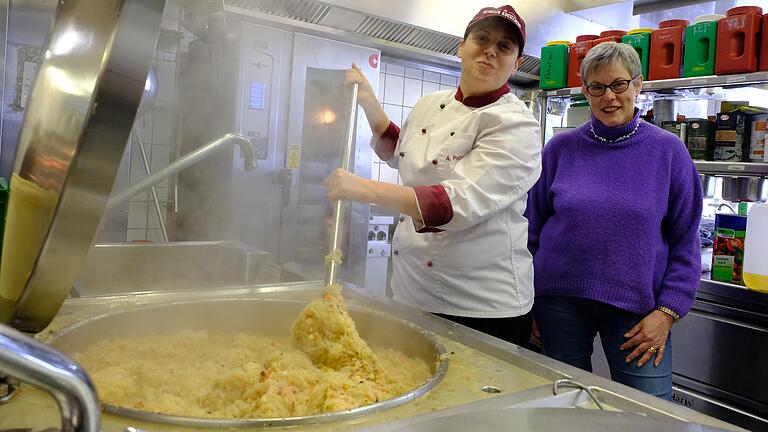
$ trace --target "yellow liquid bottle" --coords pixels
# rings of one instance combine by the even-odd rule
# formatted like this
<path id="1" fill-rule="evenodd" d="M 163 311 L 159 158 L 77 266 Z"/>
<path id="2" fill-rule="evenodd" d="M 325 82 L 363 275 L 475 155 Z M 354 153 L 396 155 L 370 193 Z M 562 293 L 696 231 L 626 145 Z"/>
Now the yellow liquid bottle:
<path id="1" fill-rule="evenodd" d="M 759 291 L 768 292 L 768 204 L 755 204 L 750 210 L 747 221 L 744 257 L 743 280 L 746 286 L 751 289 Z"/>

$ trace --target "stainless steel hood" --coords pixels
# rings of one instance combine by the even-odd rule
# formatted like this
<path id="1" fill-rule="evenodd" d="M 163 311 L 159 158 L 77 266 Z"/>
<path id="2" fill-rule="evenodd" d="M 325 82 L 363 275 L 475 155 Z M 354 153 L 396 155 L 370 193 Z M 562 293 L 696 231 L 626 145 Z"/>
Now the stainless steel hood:
<path id="1" fill-rule="evenodd" d="M 462 37 L 430 29 L 388 17 L 376 15 L 357 9 L 352 9 L 315 0 L 225 0 L 226 10 L 241 13 L 272 21 L 276 19 L 285 24 L 294 24 L 321 34 L 325 32 L 328 37 L 349 41 L 379 49 L 383 54 L 412 60 L 456 68 L 460 66 L 456 53 Z M 536 86 L 538 82 L 540 60 L 535 56 L 524 55 L 522 64 L 509 83 L 522 87 Z"/>

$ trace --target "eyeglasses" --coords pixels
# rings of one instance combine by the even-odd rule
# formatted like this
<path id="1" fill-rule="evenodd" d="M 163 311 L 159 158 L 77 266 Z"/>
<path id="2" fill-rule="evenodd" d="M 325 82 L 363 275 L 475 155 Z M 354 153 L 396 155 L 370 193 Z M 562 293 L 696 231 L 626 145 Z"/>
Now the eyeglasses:
<path id="1" fill-rule="evenodd" d="M 620 94 L 626 91 L 629 87 L 630 83 L 636 79 L 640 75 L 636 75 L 629 79 L 620 79 L 613 81 L 610 85 L 600 84 L 600 83 L 588 85 L 586 87 L 587 92 L 594 97 L 599 97 L 605 94 L 607 88 L 610 88 L 614 94 Z"/>

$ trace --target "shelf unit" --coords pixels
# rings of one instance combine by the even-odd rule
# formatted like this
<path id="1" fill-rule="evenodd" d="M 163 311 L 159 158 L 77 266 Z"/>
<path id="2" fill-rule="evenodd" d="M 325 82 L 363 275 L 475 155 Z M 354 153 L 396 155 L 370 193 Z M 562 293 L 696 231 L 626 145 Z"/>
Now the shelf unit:
<path id="1" fill-rule="evenodd" d="M 651 81 L 644 81 L 642 91 L 647 92 L 669 90 L 678 90 L 713 87 L 741 87 L 758 84 L 768 84 L 768 71 L 752 73 L 715 76 L 708 76 Z M 573 87 L 554 90 L 540 90 L 538 97 L 545 99 L 551 97 L 568 97 L 581 94 L 581 87 Z"/>
<path id="2" fill-rule="evenodd" d="M 768 163 L 725 162 L 705 161 L 695 160 L 694 163 L 700 174 L 705 174 L 723 176 L 764 176 L 768 177 Z"/>
<path id="3" fill-rule="evenodd" d="M 647 93 L 661 92 L 665 93 L 682 90 L 717 87 L 728 88 L 743 87 L 762 84 L 768 84 L 768 71 L 763 71 L 754 73 L 717 76 L 708 76 L 651 81 L 643 81 L 642 92 Z M 702 174 L 725 176 L 759 176 L 768 177 L 768 163 L 725 162 L 703 161 L 694 161 L 698 171 Z M 539 90 L 536 96 L 541 108 L 540 121 L 542 144 L 545 136 L 546 128 L 546 118 L 547 100 L 551 98 L 567 98 L 582 94 L 581 87 L 573 87 L 554 90 Z"/>

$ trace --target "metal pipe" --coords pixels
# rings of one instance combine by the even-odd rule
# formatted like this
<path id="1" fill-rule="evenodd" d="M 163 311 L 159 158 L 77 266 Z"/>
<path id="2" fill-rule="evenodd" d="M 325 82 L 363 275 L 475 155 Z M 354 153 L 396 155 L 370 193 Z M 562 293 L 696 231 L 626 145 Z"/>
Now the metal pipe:
<path id="1" fill-rule="evenodd" d="M 249 139 L 245 136 L 241 134 L 225 134 L 217 139 L 178 159 L 164 168 L 131 186 L 116 194 L 110 198 L 107 204 L 108 210 L 152 186 L 182 170 L 198 162 L 207 156 L 213 151 L 226 144 L 234 144 L 239 146 L 243 153 L 245 158 L 245 169 L 249 171 L 255 169 L 255 156 Z"/>
<path id="2" fill-rule="evenodd" d="M 50 393 L 56 401 L 61 411 L 61 432 L 99 432 L 101 427 L 100 408 L 94 385 L 84 369 L 75 362 L 57 351 L 10 327 L 0 324 L 0 364 L 4 373 L 36 386 Z"/>
<path id="3" fill-rule="evenodd" d="M 344 203 L 342 200 L 337 200 L 334 206 L 332 229 L 332 234 L 329 249 L 329 254 L 326 260 L 325 286 L 329 286 L 335 283 L 338 276 L 338 271 L 341 264 L 340 248 L 340 244 L 343 237 L 344 219 L 345 214 Z M 347 141 L 343 151 L 341 163 L 341 168 L 348 171 L 350 166 L 350 160 L 352 151 L 354 135 L 354 131 L 356 124 L 357 106 L 358 84 L 354 84 L 352 89 L 350 115 L 347 137 Z"/>
<path id="4" fill-rule="evenodd" d="M 168 242 L 168 236 L 166 228 L 164 219 L 160 208 L 159 201 L 156 190 L 154 185 L 150 187 L 150 188 L 154 203 L 156 212 L 161 230 L 162 236 L 164 242 Z M 140 134 L 136 134 L 139 146 L 140 153 L 145 170 L 147 175 L 151 175 L 151 171 L 149 162 L 146 153 L 143 142 L 141 138 Z"/>

